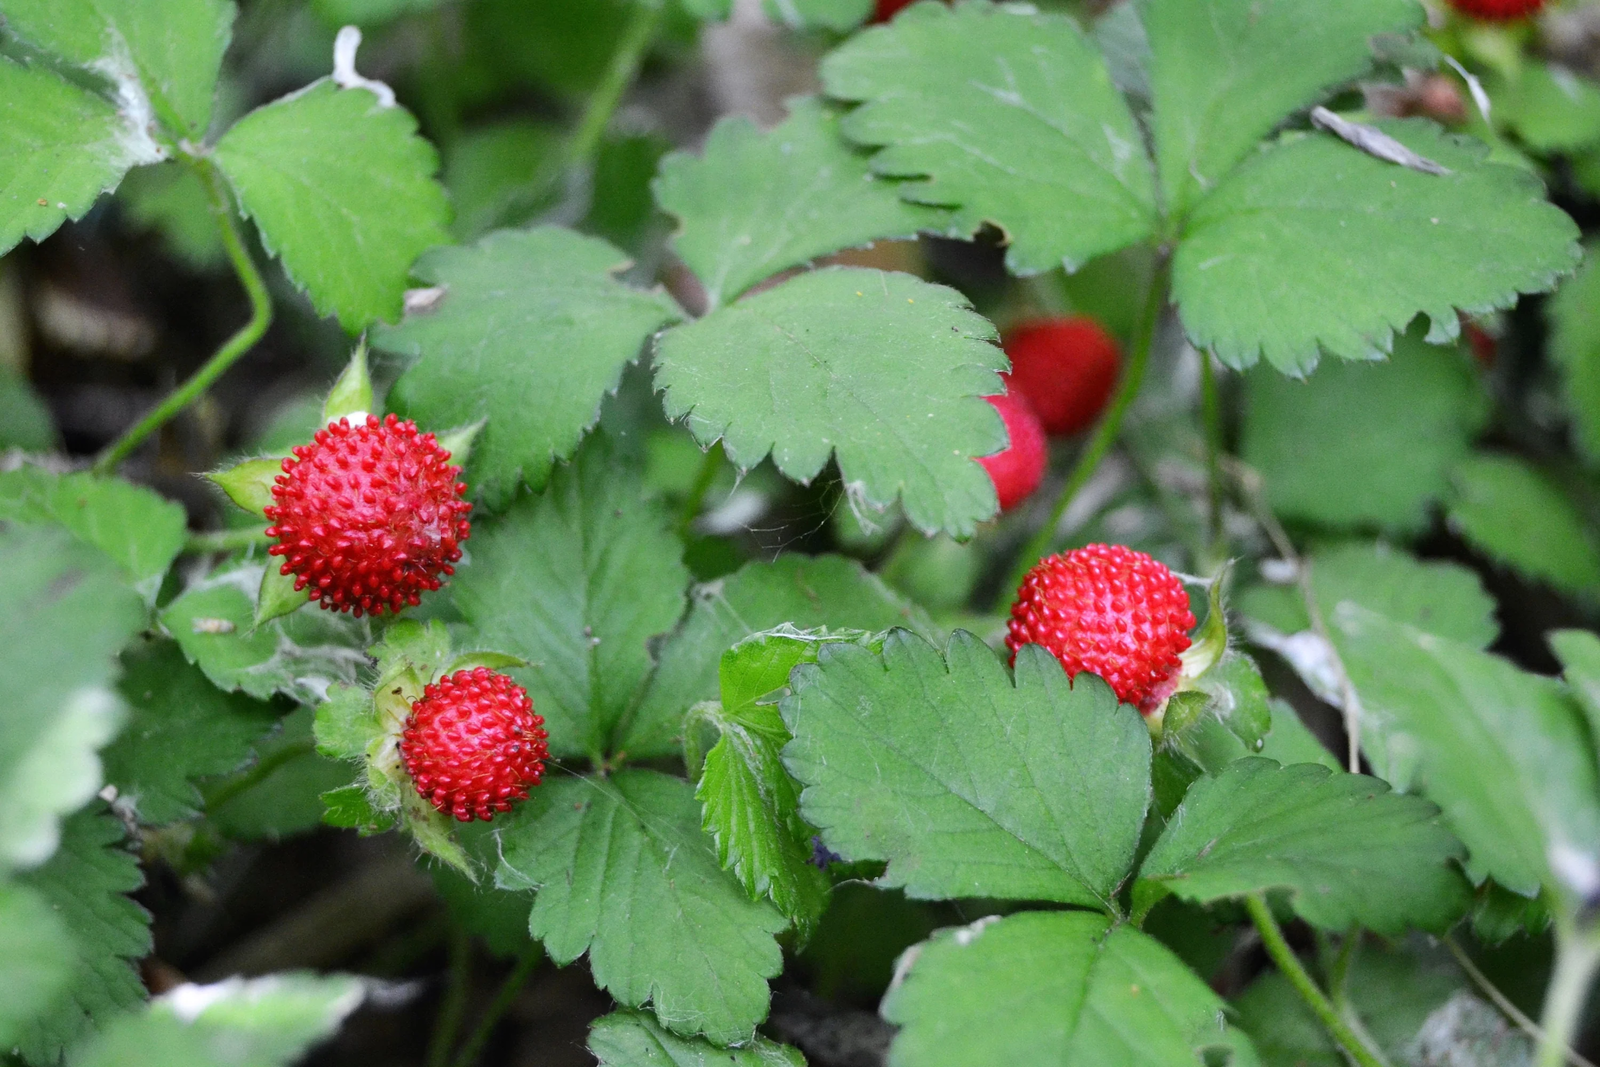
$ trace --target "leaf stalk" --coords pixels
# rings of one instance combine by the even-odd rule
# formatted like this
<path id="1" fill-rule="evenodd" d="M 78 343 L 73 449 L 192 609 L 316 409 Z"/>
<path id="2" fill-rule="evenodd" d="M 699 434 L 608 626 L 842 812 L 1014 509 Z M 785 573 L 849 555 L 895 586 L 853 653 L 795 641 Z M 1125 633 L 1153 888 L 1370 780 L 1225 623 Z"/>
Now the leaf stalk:
<path id="1" fill-rule="evenodd" d="M 1577 927 L 1569 923 L 1557 925 L 1557 949 L 1554 969 L 1545 999 L 1542 1017 L 1543 1038 L 1539 1047 L 1537 1067 L 1560 1067 L 1568 1060 L 1569 1048 L 1577 1034 L 1579 1018 L 1585 1005 L 1590 984 L 1600 966 L 1600 924 Z"/>

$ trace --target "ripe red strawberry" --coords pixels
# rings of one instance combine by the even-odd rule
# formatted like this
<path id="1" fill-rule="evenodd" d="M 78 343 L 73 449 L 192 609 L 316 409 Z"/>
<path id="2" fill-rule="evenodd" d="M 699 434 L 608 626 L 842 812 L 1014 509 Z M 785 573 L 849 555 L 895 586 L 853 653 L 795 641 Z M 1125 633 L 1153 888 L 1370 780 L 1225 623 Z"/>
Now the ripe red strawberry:
<path id="1" fill-rule="evenodd" d="M 1009 387 L 1028 398 L 1047 434 L 1070 435 L 1086 429 L 1095 421 L 1112 393 L 1117 380 L 1120 362 L 1118 344 L 1090 317 L 1076 316 L 1037 319 L 1023 322 L 1010 330 L 1003 345 L 1013 365 L 1007 378 Z"/>
<path id="2" fill-rule="evenodd" d="M 1046 437 L 1037 419 L 1025 400 L 1010 392 L 984 398 L 1000 413 L 1009 438 L 1009 446 L 1002 452 L 977 459 L 989 475 L 995 487 L 1001 510 L 1009 510 L 1030 496 L 1042 480 L 1048 461 Z"/>
<path id="3" fill-rule="evenodd" d="M 481 667 L 457 672 L 425 687 L 424 695 L 412 705 L 398 748 L 418 793 L 438 810 L 461 821 L 490 820 L 496 812 L 508 811 L 514 800 L 526 799 L 530 788 L 540 783 L 548 754 L 546 730 L 524 688 L 505 675 Z"/>
<path id="4" fill-rule="evenodd" d="M 1545 0 L 1450 0 L 1451 5 L 1458 11 L 1471 17 L 1489 21 L 1513 21 L 1528 17 L 1536 13 L 1543 7 Z"/>
<path id="5" fill-rule="evenodd" d="M 1135 706 L 1148 715 L 1177 688 L 1181 654 L 1192 644 L 1187 633 L 1196 625 L 1183 584 L 1167 567 L 1147 555 L 1120 545 L 1091 544 L 1064 554 L 1047 557 L 1027 572 L 1012 608 L 1006 643 L 1014 661 L 1017 650 L 1025 644 L 1040 644 L 1059 660 L 1070 678 L 1085 670 L 1104 678 L 1121 702 Z"/>
<path id="6" fill-rule="evenodd" d="M 273 523 L 265 532 L 277 541 L 267 551 L 286 558 L 279 572 L 295 575 L 295 589 L 305 589 L 324 609 L 377 614 L 420 603 L 420 591 L 440 588 L 439 574 L 451 575 L 462 554 L 459 545 L 470 535 L 469 503 L 460 499 L 466 485 L 454 481 L 461 468 L 449 465 L 450 453 L 438 446 L 432 433 L 419 434 L 415 425 L 391 414 L 382 421 L 372 415 L 354 428 L 343 418 L 317 433 L 312 444 L 295 448 L 271 490 L 275 503 L 264 510 Z"/>

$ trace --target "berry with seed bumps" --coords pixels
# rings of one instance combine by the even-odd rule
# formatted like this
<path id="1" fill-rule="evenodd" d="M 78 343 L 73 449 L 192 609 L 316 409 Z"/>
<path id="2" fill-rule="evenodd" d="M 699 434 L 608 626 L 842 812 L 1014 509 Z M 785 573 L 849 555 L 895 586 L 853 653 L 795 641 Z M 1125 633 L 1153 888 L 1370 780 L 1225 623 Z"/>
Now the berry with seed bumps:
<path id="1" fill-rule="evenodd" d="M 1458 11 L 1473 18 L 1489 21 L 1513 21 L 1522 19 L 1537 13 L 1544 5 L 1545 0 L 1450 0 L 1451 5 Z"/>
<path id="2" fill-rule="evenodd" d="M 1104 678 L 1122 702 L 1150 715 L 1176 689 L 1182 664 L 1179 657 L 1191 644 L 1189 633 L 1196 623 L 1182 582 L 1167 567 L 1143 553 L 1118 545 L 1091 544 L 1067 553 L 1046 557 L 1026 574 L 1012 608 L 1006 643 L 1014 661 L 1017 650 L 1027 644 L 1039 644 L 1059 660 L 1070 678 L 1085 670 Z"/>
<path id="3" fill-rule="evenodd" d="M 994 484 L 1001 511 L 1008 511 L 1028 498 L 1040 484 L 1047 466 L 1048 454 L 1046 438 L 1037 418 L 1025 399 L 1013 393 L 984 397 L 1000 414 L 1008 435 L 1008 444 L 1004 451 L 977 459 L 989 475 Z"/>
<path id="4" fill-rule="evenodd" d="M 353 427 L 345 417 L 318 431 L 311 444 L 294 448 L 272 490 L 274 504 L 264 510 L 273 524 L 265 532 L 275 540 L 268 553 L 285 558 L 279 572 L 295 576 L 295 590 L 305 589 L 324 609 L 376 614 L 419 604 L 421 592 L 440 588 L 439 575 L 451 575 L 462 554 L 460 544 L 470 535 L 470 503 L 460 499 L 467 487 L 455 480 L 460 468 L 449 464 L 450 453 L 439 446 L 431 433 L 419 434 L 414 423 L 389 415 L 381 421 L 373 414 Z"/>
<path id="5" fill-rule="evenodd" d="M 427 686 L 421 699 L 413 704 L 399 743 L 401 757 L 419 795 L 443 813 L 460 821 L 491 820 L 496 813 L 508 811 L 514 801 L 527 798 L 529 789 L 540 783 L 548 754 L 546 730 L 524 688 L 505 675 L 481 667 L 459 671 Z"/>

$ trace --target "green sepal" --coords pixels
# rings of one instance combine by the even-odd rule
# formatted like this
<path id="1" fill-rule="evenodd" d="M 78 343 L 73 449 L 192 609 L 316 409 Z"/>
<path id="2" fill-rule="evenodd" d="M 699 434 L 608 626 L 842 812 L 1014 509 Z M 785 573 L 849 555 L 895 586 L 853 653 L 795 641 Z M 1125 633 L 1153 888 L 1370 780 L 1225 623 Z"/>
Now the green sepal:
<path id="1" fill-rule="evenodd" d="M 339 828 L 350 828 L 370 832 L 392 828 L 396 822 L 391 815 L 377 811 L 371 803 L 365 790 L 359 784 L 352 784 L 319 794 L 324 806 L 323 822 L 327 825 Z"/>
<path id="2" fill-rule="evenodd" d="M 437 445 L 448 453 L 453 464 L 464 468 L 470 456 L 472 448 L 477 436 L 489 421 L 485 418 L 470 424 L 435 433 Z"/>
<path id="3" fill-rule="evenodd" d="M 401 813 L 402 821 L 422 850 L 457 870 L 476 884 L 478 880 L 478 874 L 465 851 L 454 836 L 452 819 L 437 810 L 413 788 L 406 788 L 402 790 Z"/>
<path id="4" fill-rule="evenodd" d="M 294 586 L 295 580 L 294 575 L 284 575 L 273 560 L 265 567 L 258 595 L 256 609 L 252 626 L 257 627 L 268 621 L 287 615 L 308 603 L 310 598 L 304 589 L 296 590 Z"/>
<path id="5" fill-rule="evenodd" d="M 333 423 L 343 417 L 373 412 L 374 408 L 374 398 L 367 357 L 367 342 L 364 334 L 347 366 L 333 385 L 324 403 L 323 415 L 325 423 Z"/>
<path id="6" fill-rule="evenodd" d="M 1189 648 L 1180 654 L 1183 678 L 1187 681 L 1202 676 L 1223 657 L 1228 647 L 1228 634 L 1224 598 L 1224 585 L 1229 569 L 1225 566 L 1208 584 L 1208 613 L 1197 632 Z"/>
<path id="7" fill-rule="evenodd" d="M 246 460 L 230 468 L 207 473 L 204 476 L 222 489 L 232 502 L 251 513 L 264 515 L 264 509 L 273 503 L 272 490 L 277 476 L 282 473 L 282 457 L 273 456 Z"/>
<path id="8" fill-rule="evenodd" d="M 315 709 L 314 734 L 318 753 L 339 759 L 365 759 L 369 742 L 377 729 L 372 693 L 358 686 L 336 683 L 328 687 L 327 698 Z"/>
<path id="9" fill-rule="evenodd" d="M 527 660 L 511 654 L 489 651 L 472 651 L 462 653 L 450 661 L 433 680 L 451 675 L 464 670 L 471 670 L 482 667 L 495 671 L 502 671 L 530 666 Z"/>
<path id="10" fill-rule="evenodd" d="M 421 687 L 439 676 L 445 665 L 452 660 L 450 637 L 443 623 L 433 619 L 425 623 L 403 618 L 393 623 L 387 628 L 381 641 L 368 650 L 378 662 L 378 680 L 375 689 L 381 699 L 394 684 L 405 688 L 404 696 L 408 704 L 421 696 Z"/>

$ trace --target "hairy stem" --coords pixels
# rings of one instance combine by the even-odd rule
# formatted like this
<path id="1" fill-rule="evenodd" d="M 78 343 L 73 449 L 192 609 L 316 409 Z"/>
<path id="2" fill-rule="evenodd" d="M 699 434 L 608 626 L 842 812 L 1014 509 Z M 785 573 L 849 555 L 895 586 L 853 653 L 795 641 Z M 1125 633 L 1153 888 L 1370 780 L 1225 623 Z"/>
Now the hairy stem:
<path id="1" fill-rule="evenodd" d="M 198 554 L 216 552 L 226 552 L 258 545 L 266 545 L 271 543 L 271 539 L 265 534 L 263 528 L 243 528 L 190 534 L 182 551 L 188 554 Z"/>
<path id="2" fill-rule="evenodd" d="M 1224 540 L 1224 489 L 1220 467 L 1220 458 L 1224 448 L 1224 430 L 1220 395 L 1212 356 L 1209 350 L 1202 350 L 1200 354 L 1201 364 L 1202 412 L 1205 434 L 1206 460 L 1209 500 L 1207 553 L 1212 558 L 1207 561 L 1208 568 L 1219 564 L 1226 551 Z"/>
<path id="3" fill-rule="evenodd" d="M 471 960 L 471 944 L 469 936 L 457 926 L 452 928 L 450 942 L 448 984 L 434 1023 L 427 1054 L 427 1067 L 446 1067 L 450 1062 L 450 1050 L 454 1046 L 467 1005 Z"/>
<path id="4" fill-rule="evenodd" d="M 93 464 L 94 474 L 107 475 L 147 438 L 191 404 L 263 336 L 272 319 L 272 304 L 265 283 L 245 247 L 236 222 L 230 198 L 214 165 L 204 157 L 189 157 L 188 161 L 200 178 L 205 190 L 227 254 L 250 300 L 251 317 L 217 352 L 176 391 L 104 450 Z"/>
<path id="5" fill-rule="evenodd" d="M 1555 967 L 1546 996 L 1542 1015 L 1543 1039 L 1540 1044 L 1536 1067 L 1560 1067 L 1568 1059 L 1568 1050 L 1577 1034 L 1578 1024 L 1590 984 L 1600 966 L 1600 926 L 1577 927 L 1558 925 Z"/>
<path id="6" fill-rule="evenodd" d="M 1311 977 L 1287 942 L 1263 895 L 1259 893 L 1253 893 L 1245 898 L 1246 907 L 1261 937 L 1265 949 L 1281 972 L 1339 1045 L 1361 1067 L 1386 1067 L 1384 1061 L 1369 1048 L 1348 1025 Z"/>
<path id="7" fill-rule="evenodd" d="M 543 952 L 536 942 L 526 950 L 502 984 L 495 997 L 452 1062 L 452 1067 L 473 1067 L 496 1026 L 538 964 L 543 958 Z"/>

